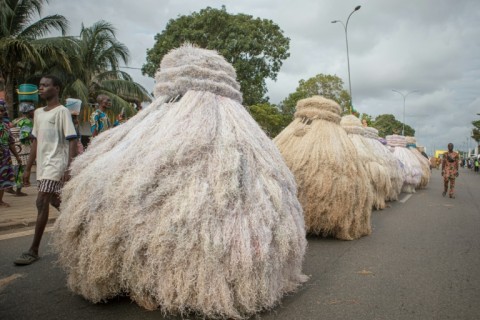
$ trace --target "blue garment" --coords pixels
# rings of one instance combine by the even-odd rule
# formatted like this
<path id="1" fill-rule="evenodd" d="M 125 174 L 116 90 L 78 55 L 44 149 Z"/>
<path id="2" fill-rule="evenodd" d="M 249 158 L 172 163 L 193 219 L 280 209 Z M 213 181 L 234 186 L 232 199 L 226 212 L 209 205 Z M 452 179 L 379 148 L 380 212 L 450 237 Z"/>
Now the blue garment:
<path id="1" fill-rule="evenodd" d="M 97 109 L 91 116 L 90 118 L 91 130 L 92 135 L 96 129 L 97 133 L 98 134 L 99 134 L 104 131 L 105 131 L 111 127 L 110 122 L 106 113 L 103 112 L 99 109 Z"/>

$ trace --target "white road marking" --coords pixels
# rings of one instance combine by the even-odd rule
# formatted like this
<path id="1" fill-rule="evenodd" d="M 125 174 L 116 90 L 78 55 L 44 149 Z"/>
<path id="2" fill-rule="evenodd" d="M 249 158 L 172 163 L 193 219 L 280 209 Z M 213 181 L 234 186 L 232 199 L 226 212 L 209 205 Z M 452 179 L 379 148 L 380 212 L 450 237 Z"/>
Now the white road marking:
<path id="1" fill-rule="evenodd" d="M 25 274 L 21 274 L 15 273 L 17 274 L 13 274 L 5 278 L 0 279 L 0 291 L 9 284 L 18 278 L 26 277 L 25 276 Z"/>
<path id="2" fill-rule="evenodd" d="M 21 237 L 31 235 L 35 234 L 34 233 L 34 229 L 29 230 L 13 233 L 8 234 L 0 235 L 0 241 L 9 239 Z M 45 228 L 45 232 L 49 232 L 53 230 L 53 226 L 52 226 Z"/>
<path id="3" fill-rule="evenodd" d="M 411 194 L 406 195 L 402 200 L 401 200 L 398 202 L 404 203 L 413 195 Z"/>

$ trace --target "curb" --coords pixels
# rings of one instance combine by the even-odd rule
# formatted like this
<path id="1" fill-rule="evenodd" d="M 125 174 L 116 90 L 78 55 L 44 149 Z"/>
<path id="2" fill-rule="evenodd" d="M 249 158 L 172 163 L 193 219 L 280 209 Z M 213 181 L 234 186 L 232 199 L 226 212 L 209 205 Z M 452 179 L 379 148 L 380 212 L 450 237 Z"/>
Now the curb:
<path id="1" fill-rule="evenodd" d="M 25 228 L 35 226 L 36 222 L 36 221 L 26 221 L 23 223 L 14 223 L 10 224 L 0 225 L 0 232 L 3 231 L 9 231 L 9 230 Z M 56 217 L 54 218 L 49 218 L 47 222 L 47 225 L 52 224 L 56 221 Z"/>

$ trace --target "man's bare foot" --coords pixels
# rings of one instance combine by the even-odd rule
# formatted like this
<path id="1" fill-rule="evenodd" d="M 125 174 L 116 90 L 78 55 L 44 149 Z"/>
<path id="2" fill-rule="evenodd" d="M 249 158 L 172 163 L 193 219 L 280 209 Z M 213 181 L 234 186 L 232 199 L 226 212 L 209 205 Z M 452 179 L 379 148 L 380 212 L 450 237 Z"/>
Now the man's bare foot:
<path id="1" fill-rule="evenodd" d="M 20 191 L 17 191 L 15 194 L 15 196 L 20 197 L 24 196 L 28 196 L 29 195 L 25 193 Z"/>
<path id="2" fill-rule="evenodd" d="M 5 207 L 9 207 L 11 206 L 7 203 L 2 201 L 1 203 L 0 201 L 0 208 L 1 206 Z"/>
<path id="3" fill-rule="evenodd" d="M 9 189 L 5 189 L 5 191 L 6 193 L 15 194 L 15 190 L 14 192 L 13 188 L 7 188 Z"/>

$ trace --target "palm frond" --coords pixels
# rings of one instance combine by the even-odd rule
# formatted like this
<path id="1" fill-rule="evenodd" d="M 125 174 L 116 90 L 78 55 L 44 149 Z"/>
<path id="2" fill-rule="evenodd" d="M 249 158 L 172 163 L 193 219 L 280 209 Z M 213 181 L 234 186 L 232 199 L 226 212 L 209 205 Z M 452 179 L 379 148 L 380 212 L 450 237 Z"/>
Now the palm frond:
<path id="1" fill-rule="evenodd" d="M 100 74 L 96 75 L 96 79 L 99 81 L 112 80 L 119 80 L 133 81 L 133 78 L 127 73 L 123 71 L 119 70 L 112 70 L 110 71 L 106 71 Z"/>
<path id="2" fill-rule="evenodd" d="M 11 0 L 10 4 L 13 10 L 13 14 L 9 20 L 9 31 L 12 36 L 16 36 L 22 32 L 30 24 L 34 17 L 41 15 L 41 9 L 44 4 L 49 2 L 46 0 L 29 0 L 17 1 Z"/>
<path id="3" fill-rule="evenodd" d="M 82 100 L 82 110 L 80 114 L 80 121 L 87 121 L 90 114 L 92 110 L 91 110 L 89 98 L 89 92 L 88 87 L 80 80 L 78 79 L 73 82 L 67 85 L 63 92 L 63 99 L 70 98 L 76 98 Z"/>
<path id="4" fill-rule="evenodd" d="M 152 101 L 152 97 L 149 95 L 148 91 L 139 84 L 135 82 L 119 79 L 114 80 L 106 80 L 101 82 L 102 89 L 106 90 L 110 92 L 114 92 L 120 97 L 128 101 Z"/>
<path id="5" fill-rule="evenodd" d="M 129 52 L 128 48 L 124 45 L 120 43 L 115 41 L 116 42 L 111 42 L 109 47 L 105 50 L 102 53 L 99 57 L 100 60 L 104 61 L 108 61 L 110 66 L 115 69 L 118 68 L 119 64 L 119 59 L 121 59 L 122 60 L 124 64 L 128 64 L 129 60 Z"/>
<path id="6" fill-rule="evenodd" d="M 92 26 L 88 28 L 84 28 L 82 24 L 82 31 L 87 30 L 94 35 L 106 33 L 110 34 L 114 39 L 116 35 L 116 28 L 110 23 L 104 20 L 100 20 L 92 25 Z"/>
<path id="7" fill-rule="evenodd" d="M 10 38 L 0 39 L 0 50 L 2 58 L 1 59 L 0 69 L 7 68 L 3 64 L 9 61 L 30 62 L 38 65 L 45 68 L 45 62 L 41 54 L 36 50 L 36 46 L 30 41 L 23 39 Z M 16 65 L 18 66 L 18 62 Z"/>
<path id="8" fill-rule="evenodd" d="M 63 50 L 61 46 L 56 45 L 57 43 L 62 44 L 66 44 L 62 41 L 42 42 L 35 42 L 36 47 L 36 51 L 46 59 L 46 60 L 54 62 L 56 64 L 60 65 L 68 72 L 72 71 L 70 62 L 70 58 L 68 54 Z"/>
<path id="9" fill-rule="evenodd" d="M 0 1 L 0 39 L 5 37 L 10 36 L 9 28 L 10 24 L 8 23 L 11 18 L 14 14 L 14 10 L 13 9 L 10 5 L 9 1 L 2 1 L 4 0 Z"/>
<path id="10" fill-rule="evenodd" d="M 85 105 L 89 104 L 89 92 L 88 87 L 80 80 L 78 79 L 73 82 L 65 87 L 63 95 L 64 98 L 76 98 L 82 100 L 82 103 Z"/>
<path id="11" fill-rule="evenodd" d="M 37 39 L 42 37 L 48 34 L 52 31 L 61 31 L 62 36 L 65 36 L 67 31 L 69 27 L 69 23 L 67 19 L 63 16 L 59 15 L 52 15 L 43 18 L 30 25 L 23 30 L 18 36 L 30 39 Z"/>

